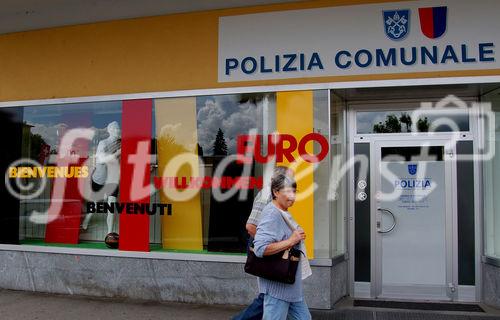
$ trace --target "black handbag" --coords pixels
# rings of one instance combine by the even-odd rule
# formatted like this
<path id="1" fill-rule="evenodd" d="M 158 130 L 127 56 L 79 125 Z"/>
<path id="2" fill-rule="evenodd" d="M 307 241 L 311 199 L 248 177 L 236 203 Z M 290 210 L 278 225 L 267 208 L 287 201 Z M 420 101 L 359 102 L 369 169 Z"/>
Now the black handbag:
<path id="1" fill-rule="evenodd" d="M 294 248 L 291 248 L 278 253 L 260 258 L 255 255 L 253 247 L 250 247 L 248 251 L 247 258 L 244 269 L 246 273 L 247 273 L 270 280 L 276 281 L 289 284 L 293 284 L 295 281 L 296 274 L 302 251 Z"/>

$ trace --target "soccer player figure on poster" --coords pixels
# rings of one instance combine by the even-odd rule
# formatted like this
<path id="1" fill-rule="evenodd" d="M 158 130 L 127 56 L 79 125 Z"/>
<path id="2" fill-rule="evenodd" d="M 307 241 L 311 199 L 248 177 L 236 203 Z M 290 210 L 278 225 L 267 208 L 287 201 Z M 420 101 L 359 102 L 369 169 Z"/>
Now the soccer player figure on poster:
<path id="1" fill-rule="evenodd" d="M 92 190 L 96 196 L 95 201 L 105 201 L 109 203 L 113 203 L 117 202 L 118 192 L 118 187 L 120 171 L 121 139 L 121 132 L 119 124 L 115 121 L 108 124 L 107 129 L 109 136 L 105 139 L 101 140 L 98 144 L 95 157 L 96 161 L 95 168 L 91 176 L 92 182 Z M 114 217 L 114 213 L 108 213 L 107 218 L 107 234 L 111 233 L 113 229 Z M 88 212 L 81 226 L 83 230 L 87 230 L 88 226 L 93 214 Z"/>

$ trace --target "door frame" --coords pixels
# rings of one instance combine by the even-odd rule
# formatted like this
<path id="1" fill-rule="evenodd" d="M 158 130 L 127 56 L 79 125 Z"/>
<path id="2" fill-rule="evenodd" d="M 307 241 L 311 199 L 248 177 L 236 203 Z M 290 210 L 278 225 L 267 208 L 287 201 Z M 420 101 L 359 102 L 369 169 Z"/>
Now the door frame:
<path id="1" fill-rule="evenodd" d="M 372 142 L 380 137 L 385 141 L 400 140 L 422 140 L 422 136 L 408 133 L 360 134 L 356 133 L 356 111 L 389 111 L 394 110 L 409 111 L 419 107 L 419 103 L 422 99 L 407 98 L 403 99 L 384 100 L 346 101 L 347 151 L 348 158 L 354 158 L 354 143 L 370 143 L 370 150 Z M 474 161 L 474 178 L 475 186 L 474 190 L 475 252 L 475 286 L 458 285 L 458 301 L 469 302 L 481 301 L 482 295 L 481 255 L 483 248 L 483 228 L 481 188 L 482 178 L 481 173 L 482 164 L 478 161 Z M 348 212 L 347 225 L 349 266 L 348 273 L 349 280 L 348 291 L 353 298 L 372 298 L 372 282 L 355 282 L 355 238 L 354 234 L 355 218 L 354 204 L 356 200 L 355 192 L 348 192 Z M 469 132 L 461 132 L 457 141 L 473 141 L 473 153 L 478 153 L 478 141 L 483 139 L 481 122 L 478 120 L 483 110 L 479 108 L 469 108 Z M 433 137 L 424 134 L 426 139 L 448 140 L 455 133 L 434 133 Z M 354 178 L 354 171 L 350 170 L 348 182 L 348 190 L 356 190 Z M 461 99 L 472 105 L 479 100 L 476 96 L 461 97 Z M 437 102 L 439 99 L 427 99 L 431 102 Z"/>
<path id="2" fill-rule="evenodd" d="M 458 226 L 456 190 L 456 163 L 455 159 L 456 151 L 456 146 L 449 143 L 449 140 L 441 139 L 427 139 L 423 141 L 419 139 L 393 140 L 388 140 L 380 136 L 371 140 L 370 150 L 370 180 L 372 185 L 371 192 L 371 208 L 370 212 L 371 250 L 372 261 L 371 266 L 371 296 L 377 298 L 387 298 L 389 299 L 400 298 L 412 300 L 422 300 L 422 293 L 417 293 L 419 286 L 408 286 L 407 289 L 413 289 L 414 294 L 397 290 L 392 293 L 384 295 L 383 290 L 383 282 L 382 273 L 383 261 L 382 234 L 377 231 L 377 222 L 380 220 L 378 211 L 379 203 L 376 198 L 377 193 L 381 188 L 381 150 L 383 147 L 438 146 L 443 146 L 444 150 L 443 160 L 445 165 L 445 181 L 446 187 L 445 194 L 446 198 L 445 203 L 445 250 L 446 254 L 445 263 L 445 275 L 446 279 L 445 283 L 446 297 L 438 294 L 434 296 L 430 293 L 425 293 L 426 299 L 433 300 L 457 300 L 458 276 Z"/>

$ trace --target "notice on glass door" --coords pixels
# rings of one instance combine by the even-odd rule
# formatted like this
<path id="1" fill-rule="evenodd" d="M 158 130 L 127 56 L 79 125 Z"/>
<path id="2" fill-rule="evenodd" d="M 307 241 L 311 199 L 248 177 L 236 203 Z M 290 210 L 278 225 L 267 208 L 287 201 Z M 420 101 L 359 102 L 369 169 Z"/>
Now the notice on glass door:
<path id="1" fill-rule="evenodd" d="M 411 213 L 417 213 L 420 211 L 432 210 L 434 206 L 434 201 L 442 202 L 444 199 L 444 170 L 444 161 L 419 161 L 415 162 L 383 162 L 382 174 L 387 173 L 382 178 L 382 192 L 387 195 L 392 193 L 393 202 L 391 207 L 396 208 L 400 211 Z M 392 178 L 387 179 L 388 176 Z"/>

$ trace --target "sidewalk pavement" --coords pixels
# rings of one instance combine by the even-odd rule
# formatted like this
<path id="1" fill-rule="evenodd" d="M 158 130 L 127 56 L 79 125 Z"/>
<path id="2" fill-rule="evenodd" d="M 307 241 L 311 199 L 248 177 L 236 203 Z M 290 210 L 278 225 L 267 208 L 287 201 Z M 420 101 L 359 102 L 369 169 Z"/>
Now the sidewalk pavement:
<path id="1" fill-rule="evenodd" d="M 208 319 L 212 320 L 229 319 L 241 310 L 242 306 L 220 305 L 206 305 L 179 303 L 167 303 L 145 302 L 104 298 L 99 298 L 26 292 L 22 291 L 0 290 L 0 320 L 88 320 L 130 320 L 134 319 L 147 320 L 175 320 Z M 487 320 L 500 319 L 497 311 L 491 310 L 486 314 L 471 313 L 465 314 L 445 312 L 433 312 L 379 309 L 355 308 L 346 300 L 333 311 L 312 310 L 313 319 L 324 320 L 440 320 Z"/>

